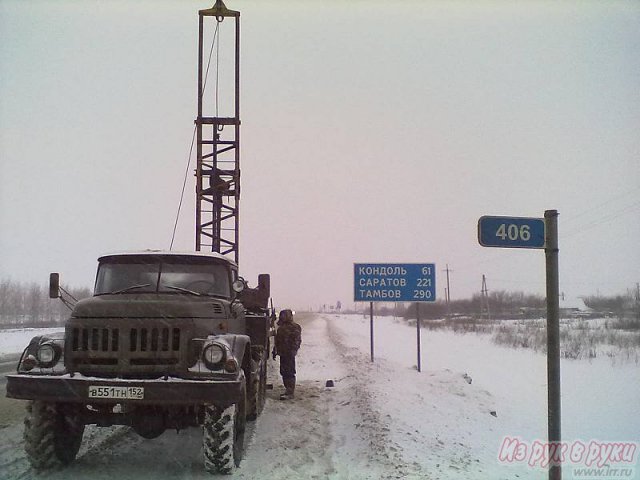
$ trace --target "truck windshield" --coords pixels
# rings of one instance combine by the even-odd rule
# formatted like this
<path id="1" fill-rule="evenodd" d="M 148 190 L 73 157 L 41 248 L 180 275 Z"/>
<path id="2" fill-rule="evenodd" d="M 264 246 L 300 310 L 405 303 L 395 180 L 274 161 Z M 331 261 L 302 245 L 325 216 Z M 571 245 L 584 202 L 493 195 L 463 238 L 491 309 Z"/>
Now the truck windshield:
<path id="1" fill-rule="evenodd" d="M 141 293 L 152 293 L 159 292 L 166 293 L 229 297 L 230 291 L 228 269 L 223 265 L 198 258 L 185 260 L 179 258 L 157 259 L 142 257 L 118 257 L 108 259 L 100 263 L 96 280 L 95 295 Z"/>

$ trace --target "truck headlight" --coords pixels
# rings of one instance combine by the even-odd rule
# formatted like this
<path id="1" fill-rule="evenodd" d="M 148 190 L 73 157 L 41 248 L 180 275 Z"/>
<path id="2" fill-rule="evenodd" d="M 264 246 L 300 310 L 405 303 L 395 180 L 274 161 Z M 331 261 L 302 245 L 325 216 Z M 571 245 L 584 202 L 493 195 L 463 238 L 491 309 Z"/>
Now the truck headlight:
<path id="1" fill-rule="evenodd" d="M 226 356 L 226 352 L 223 346 L 214 343 L 205 347 L 203 351 L 202 356 L 204 362 L 207 367 L 211 370 L 219 369 L 224 361 Z"/>
<path id="2" fill-rule="evenodd" d="M 36 358 L 40 367 L 45 368 L 52 368 L 59 360 L 61 356 L 61 350 L 59 346 L 55 344 L 50 343 L 46 343 L 39 346 L 36 354 Z"/>

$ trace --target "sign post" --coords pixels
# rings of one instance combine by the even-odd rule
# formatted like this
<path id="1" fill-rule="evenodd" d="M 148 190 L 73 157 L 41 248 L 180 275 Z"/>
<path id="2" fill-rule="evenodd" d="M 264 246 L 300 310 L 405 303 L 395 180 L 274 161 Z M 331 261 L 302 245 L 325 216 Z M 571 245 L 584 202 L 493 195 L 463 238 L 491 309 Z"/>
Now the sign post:
<path id="1" fill-rule="evenodd" d="M 371 362 L 374 358 L 373 313 L 373 302 L 432 302 L 436 300 L 436 293 L 435 264 L 393 264 L 374 263 L 370 264 L 354 264 L 354 301 L 370 301 L 370 330 Z M 421 372 L 420 317 L 418 305 L 417 312 L 417 369 Z"/>
<path id="2" fill-rule="evenodd" d="M 373 312 L 373 302 L 370 302 L 370 344 L 371 360 L 372 364 L 374 360 L 374 333 Z"/>
<path id="3" fill-rule="evenodd" d="M 416 311 L 417 333 L 417 368 L 418 372 L 421 372 L 421 327 L 420 310 L 419 308 L 420 304 L 418 301 L 416 304 Z"/>
<path id="4" fill-rule="evenodd" d="M 559 297 L 558 234 L 557 222 L 558 212 L 554 210 L 546 210 L 545 215 L 546 243 L 545 250 L 546 270 L 547 338 L 547 366 L 548 388 L 548 428 L 549 454 L 551 454 L 551 444 L 559 444 L 561 440 L 561 415 L 560 366 Z M 561 480 L 561 464 L 552 461 L 549 465 L 549 480 Z"/>
<path id="5" fill-rule="evenodd" d="M 492 216 L 482 216 L 478 222 L 478 240 L 480 245 L 487 247 L 545 249 L 546 279 L 547 331 L 547 370 L 548 392 L 548 454 L 552 459 L 552 453 L 561 441 L 561 411 L 560 378 L 559 313 L 559 283 L 557 210 L 546 210 L 543 219 L 535 218 Z M 549 480 L 561 480 L 561 461 L 553 459 L 549 463 Z"/>

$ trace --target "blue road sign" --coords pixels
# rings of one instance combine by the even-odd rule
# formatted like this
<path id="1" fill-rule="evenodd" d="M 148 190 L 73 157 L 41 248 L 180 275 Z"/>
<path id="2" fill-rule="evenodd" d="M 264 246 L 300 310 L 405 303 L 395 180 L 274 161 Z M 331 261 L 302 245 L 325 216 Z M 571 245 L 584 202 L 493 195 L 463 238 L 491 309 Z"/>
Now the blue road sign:
<path id="1" fill-rule="evenodd" d="M 432 302 L 436 300 L 436 291 L 435 264 L 390 264 L 374 263 L 372 264 L 354 264 L 354 301 L 377 302 Z"/>
<path id="2" fill-rule="evenodd" d="M 545 220 L 541 218 L 507 217 L 501 216 L 482 216 L 478 222 L 478 240 L 480 245 L 487 247 L 520 248 L 540 249 L 545 247 Z"/>

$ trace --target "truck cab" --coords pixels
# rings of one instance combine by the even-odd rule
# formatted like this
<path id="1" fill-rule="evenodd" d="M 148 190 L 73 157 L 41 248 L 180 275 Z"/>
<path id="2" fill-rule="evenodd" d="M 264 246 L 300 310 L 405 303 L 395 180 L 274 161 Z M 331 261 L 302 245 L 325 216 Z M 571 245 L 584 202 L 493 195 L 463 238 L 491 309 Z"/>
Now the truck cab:
<path id="1" fill-rule="evenodd" d="M 37 470 L 73 461 L 81 442 L 84 425 L 129 425 L 144 438 L 155 438 L 169 428 L 204 427 L 205 468 L 216 473 L 224 473 L 240 461 L 245 420 L 255 419 L 264 406 L 271 317 L 268 310 L 269 275 L 260 275 L 257 289 L 248 288 L 233 261 L 217 253 L 145 251 L 105 255 L 99 258 L 93 297 L 78 301 L 73 307 L 63 335 L 34 337 L 21 357 L 16 374 L 8 376 L 7 397 L 31 400 L 28 408 L 25 437 L 27 456 Z M 50 296 L 59 296 L 58 275 L 51 275 Z M 233 439 L 233 449 L 224 448 L 223 431 Z M 53 442 L 48 454 L 43 454 L 42 445 L 44 441 Z"/>

